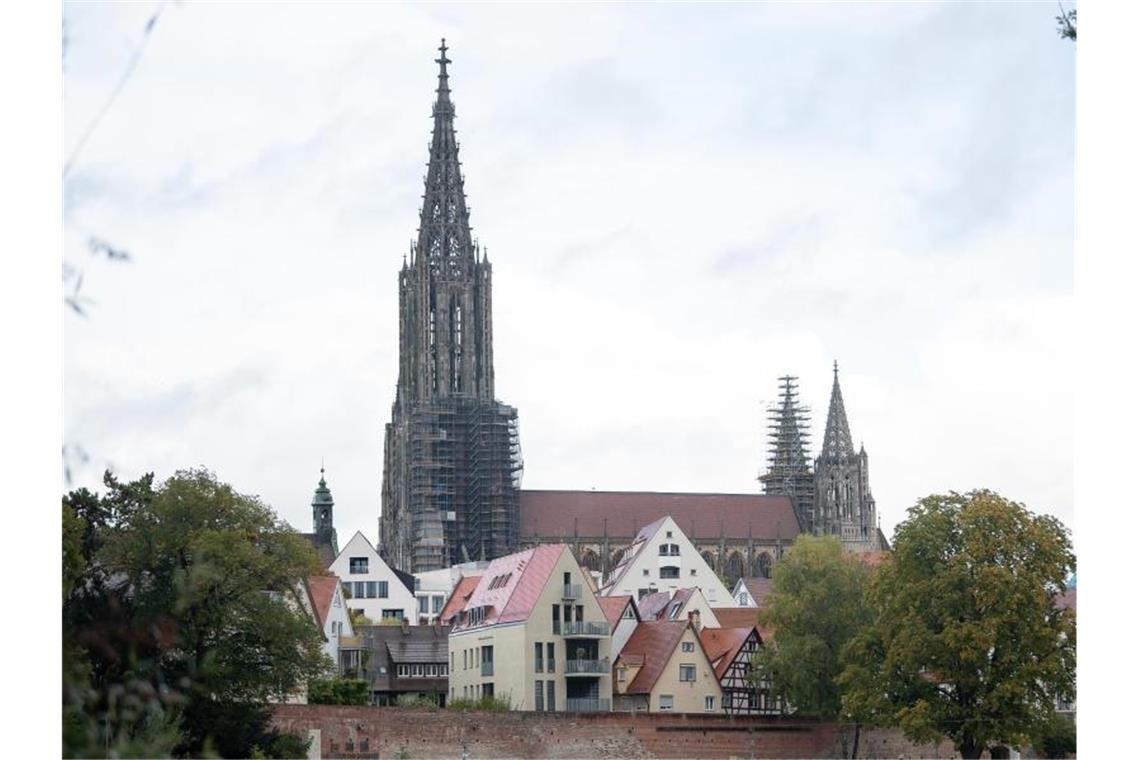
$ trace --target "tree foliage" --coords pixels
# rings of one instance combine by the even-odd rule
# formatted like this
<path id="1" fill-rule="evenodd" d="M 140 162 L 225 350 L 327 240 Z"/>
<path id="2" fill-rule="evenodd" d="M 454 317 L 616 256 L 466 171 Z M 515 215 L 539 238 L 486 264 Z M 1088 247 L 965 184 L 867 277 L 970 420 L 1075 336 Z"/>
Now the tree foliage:
<path id="1" fill-rule="evenodd" d="M 1061 5 L 1061 14 L 1055 17 L 1057 24 L 1057 30 L 1060 37 L 1064 39 L 1069 39 L 1075 42 L 1077 38 L 1077 13 L 1076 9 L 1071 9 L 1067 11 Z"/>
<path id="2" fill-rule="evenodd" d="M 842 669 L 840 657 L 845 646 L 871 620 L 864 595 L 870 570 L 851 555 L 845 554 L 838 538 L 801 535 L 789 551 L 773 570 L 771 590 L 760 613 L 760 624 L 774 631 L 773 639 L 758 652 L 756 660 L 756 679 L 771 680 L 773 691 L 801 714 L 829 718 L 839 717 L 842 706 L 840 688 L 836 680 Z"/>
<path id="3" fill-rule="evenodd" d="M 874 716 L 880 722 L 899 725 L 913 741 L 927 742 L 949 737 L 963 757 L 978 757 L 988 746 L 1025 744 L 1052 715 L 1055 695 L 1071 697 L 1074 689 L 1076 629 L 1073 614 L 1054 605 L 1075 565 L 1067 529 L 1054 517 L 1033 515 L 1024 508 L 989 491 L 929 496 L 910 509 L 906 520 L 896 528 L 894 551 L 878 570 L 868 592 L 876 619 L 850 647 L 843 676 L 845 710 Z"/>
<path id="4" fill-rule="evenodd" d="M 331 678 L 329 679 L 317 679 L 310 682 L 308 690 L 308 703 L 313 704 L 352 705 L 364 705 L 369 703 L 369 687 L 367 682 L 361 679 L 345 678 Z"/>
<path id="5" fill-rule="evenodd" d="M 125 485 L 107 473 L 102 497 L 80 488 L 64 497 L 63 589 L 64 721 L 65 753 L 72 756 L 201 754 L 215 750 L 247 757 L 257 745 L 264 754 L 283 744 L 266 727 L 269 712 L 253 706 L 286 696 L 326 670 L 322 636 L 300 607 L 283 604 L 281 599 L 296 594 L 297 582 L 319 567 L 315 552 L 256 498 L 239 494 L 205 470 L 181 471 L 156 488 L 151 474 Z"/>

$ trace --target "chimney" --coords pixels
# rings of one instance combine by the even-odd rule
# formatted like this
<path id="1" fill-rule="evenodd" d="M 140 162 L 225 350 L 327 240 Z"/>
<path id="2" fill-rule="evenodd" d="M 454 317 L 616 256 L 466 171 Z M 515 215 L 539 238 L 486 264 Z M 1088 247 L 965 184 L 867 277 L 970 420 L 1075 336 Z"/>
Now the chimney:
<path id="1" fill-rule="evenodd" d="M 442 624 L 439 616 L 437 616 L 433 624 L 434 628 L 435 635 L 437 636 L 441 635 Z"/>
<path id="2" fill-rule="evenodd" d="M 402 632 L 406 636 L 409 632 L 409 623 L 407 618 L 403 617 L 401 620 L 401 624 Z"/>
<path id="3" fill-rule="evenodd" d="M 701 632 L 702 627 L 701 623 L 700 610 L 691 610 L 688 614 L 689 623 L 694 627 L 697 632 Z"/>

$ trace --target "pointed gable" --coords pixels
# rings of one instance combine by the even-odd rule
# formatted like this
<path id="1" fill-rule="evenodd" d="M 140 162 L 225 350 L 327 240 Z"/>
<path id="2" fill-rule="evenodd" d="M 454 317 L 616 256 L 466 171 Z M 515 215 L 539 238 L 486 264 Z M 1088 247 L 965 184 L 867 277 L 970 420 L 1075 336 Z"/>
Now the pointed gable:
<path id="1" fill-rule="evenodd" d="M 713 665 L 717 680 L 721 679 L 743 646 L 751 637 L 756 636 L 759 640 L 759 634 L 756 628 L 705 628 L 700 631 L 699 638 L 706 655 Z"/>
<path id="2" fill-rule="evenodd" d="M 332 603 L 339 590 L 339 579 L 335 576 L 311 576 L 306 580 L 310 599 L 321 631 L 325 629 Z"/>
<path id="3" fill-rule="evenodd" d="M 475 610 L 483 610 L 483 623 L 490 625 L 528 620 L 536 603 L 556 564 L 564 552 L 568 551 L 565 545 L 544 545 L 506 556 L 491 561 L 462 610 L 469 613 Z M 468 627 L 461 621 L 457 621 L 459 627 Z"/>
<path id="4" fill-rule="evenodd" d="M 677 647 L 688 625 L 688 621 L 644 621 L 639 623 L 634 632 L 623 648 L 620 656 L 622 660 L 632 664 L 642 660 L 643 663 L 626 691 L 627 694 L 648 694 L 653 688 Z"/>
<path id="5" fill-rule="evenodd" d="M 448 623 L 463 610 L 482 577 L 481 574 L 461 577 L 448 598 L 440 614 L 439 619 L 444 624 Z"/>

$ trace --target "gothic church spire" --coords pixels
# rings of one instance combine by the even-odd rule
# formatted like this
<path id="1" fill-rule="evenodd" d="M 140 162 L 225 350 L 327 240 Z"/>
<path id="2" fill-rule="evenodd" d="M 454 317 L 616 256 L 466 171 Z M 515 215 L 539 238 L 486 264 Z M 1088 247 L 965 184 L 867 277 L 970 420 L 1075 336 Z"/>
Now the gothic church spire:
<path id="1" fill-rule="evenodd" d="M 829 462 L 838 462 L 854 456 L 854 451 L 841 391 L 838 379 L 838 368 L 836 360 L 833 365 L 833 384 L 827 420 L 820 459 Z"/>

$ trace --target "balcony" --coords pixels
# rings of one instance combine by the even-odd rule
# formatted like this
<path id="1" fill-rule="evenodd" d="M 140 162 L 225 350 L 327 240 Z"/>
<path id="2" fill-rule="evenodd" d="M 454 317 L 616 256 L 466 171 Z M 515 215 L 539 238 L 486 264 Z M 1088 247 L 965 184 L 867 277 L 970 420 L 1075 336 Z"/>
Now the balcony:
<path id="1" fill-rule="evenodd" d="M 611 712 L 611 700 L 607 698 L 566 698 L 566 712 Z"/>
<path id="2" fill-rule="evenodd" d="M 582 584 L 567 584 L 563 586 L 562 600 L 576 600 L 581 598 L 582 594 Z"/>
<path id="3" fill-rule="evenodd" d="M 489 662 L 481 662 L 481 676 L 494 676 L 494 665 L 493 660 Z"/>
<path id="4" fill-rule="evenodd" d="M 575 621 L 573 622 L 562 622 L 560 626 L 560 631 L 556 630 L 555 633 L 560 633 L 565 636 L 604 637 L 610 635 L 610 629 L 608 623 L 599 622 Z"/>
<path id="5" fill-rule="evenodd" d="M 593 676 L 608 675 L 610 672 L 610 662 L 608 657 L 601 659 L 571 659 L 566 661 L 565 675 L 569 676 Z"/>

